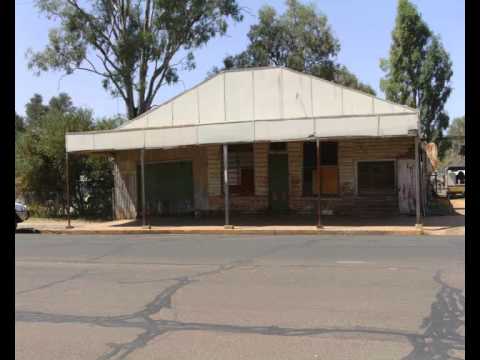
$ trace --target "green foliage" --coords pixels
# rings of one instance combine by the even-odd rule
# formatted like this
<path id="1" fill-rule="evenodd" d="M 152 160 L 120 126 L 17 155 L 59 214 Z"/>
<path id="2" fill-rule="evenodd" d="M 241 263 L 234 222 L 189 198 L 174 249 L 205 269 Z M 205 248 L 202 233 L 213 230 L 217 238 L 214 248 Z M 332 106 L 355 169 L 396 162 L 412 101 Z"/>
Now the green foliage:
<path id="1" fill-rule="evenodd" d="M 449 137 L 465 137 L 465 116 L 463 116 L 454 119 L 448 129 L 447 133 Z"/>
<path id="2" fill-rule="evenodd" d="M 45 205 L 41 205 L 37 203 L 33 203 L 28 205 L 28 210 L 31 217 L 45 218 L 49 218 L 58 216 L 58 215 L 54 208 Z"/>
<path id="3" fill-rule="evenodd" d="M 464 164 L 464 153 L 462 153 L 462 145 L 464 148 L 465 142 L 465 115 L 454 119 L 450 125 L 447 131 L 447 137 L 444 141 L 445 154 L 441 162 L 441 167 L 444 167 L 452 165 L 459 165 Z"/>
<path id="4" fill-rule="evenodd" d="M 23 117 L 19 115 L 15 112 L 15 138 L 17 138 L 17 134 L 23 132 L 25 129 L 25 121 Z"/>
<path id="5" fill-rule="evenodd" d="M 425 141 L 441 144 L 443 136 L 443 131 L 448 127 L 449 119 L 443 108 L 451 92 L 450 80 L 453 73 L 451 61 L 438 36 L 434 35 L 422 19 L 415 6 L 407 0 L 399 0 L 395 27 L 392 33 L 392 42 L 388 59 L 381 59 L 380 66 L 386 74 L 380 83 L 380 87 L 385 93 L 387 99 L 419 109 L 422 135 Z M 442 152 L 444 147 L 438 147 Z"/>
<path id="6" fill-rule="evenodd" d="M 26 106 L 28 117 L 27 125 L 24 132 L 19 135 L 16 142 L 16 177 L 19 181 L 17 190 L 22 193 L 38 215 L 47 216 L 62 216 L 66 210 L 65 171 L 65 133 L 67 132 L 110 129 L 122 123 L 122 119 L 103 119 L 95 123 L 90 110 L 74 107 L 70 97 L 66 94 L 61 94 L 51 99 L 48 105 L 44 105 L 40 96 L 34 96 Z M 70 177 L 72 206 L 76 215 L 84 217 L 108 217 L 111 213 L 111 190 L 113 186 L 113 180 L 110 161 L 104 157 L 86 157 L 70 155 Z"/>
<path id="7" fill-rule="evenodd" d="M 161 86 L 178 82 L 178 69 L 190 69 L 195 66 L 193 54 L 193 50 L 205 44 L 213 37 L 226 34 L 228 18 L 241 22 L 242 16 L 235 0 L 134 0 L 130 1 L 104 0 L 36 0 L 35 3 L 40 12 L 60 23 L 59 27 L 50 30 L 49 43 L 43 51 L 38 52 L 28 51 L 29 67 L 38 73 L 50 70 L 59 70 L 69 74 L 79 70 L 91 72 L 101 77 L 103 87 L 115 97 L 121 97 L 125 103 L 129 120 L 150 109 L 152 102 Z"/>
<path id="8" fill-rule="evenodd" d="M 260 66 L 283 66 L 299 71 L 308 73 L 350 87 L 374 94 L 373 88 L 360 82 L 346 67 L 335 63 L 335 59 L 340 49 L 340 44 L 333 34 L 327 18 L 324 14 L 317 12 L 313 4 L 305 5 L 296 0 L 286 0 L 287 9 L 284 14 L 278 15 L 273 7 L 265 6 L 259 10 L 259 22 L 251 26 L 248 36 L 250 42 L 246 50 L 234 56 L 228 56 L 223 60 L 225 69 Z M 209 75 L 221 70 L 214 68 Z"/>
<path id="9" fill-rule="evenodd" d="M 34 94 L 34 95 L 26 105 L 25 109 L 26 111 L 27 122 L 31 124 L 35 123 L 36 122 L 47 112 L 48 108 L 48 107 L 43 104 L 43 100 L 42 96 L 38 94 Z"/>
<path id="10" fill-rule="evenodd" d="M 95 122 L 95 130 L 108 130 L 116 128 L 123 124 L 125 121 L 125 119 L 117 116 L 118 117 L 110 118 L 104 118 L 100 119 Z"/>

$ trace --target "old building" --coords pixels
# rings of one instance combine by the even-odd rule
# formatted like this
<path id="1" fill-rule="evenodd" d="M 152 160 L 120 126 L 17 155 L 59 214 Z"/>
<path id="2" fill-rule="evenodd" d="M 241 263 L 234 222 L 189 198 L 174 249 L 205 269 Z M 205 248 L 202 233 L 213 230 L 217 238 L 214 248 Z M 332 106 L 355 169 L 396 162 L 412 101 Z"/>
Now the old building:
<path id="1" fill-rule="evenodd" d="M 226 204 L 229 211 L 250 212 L 314 212 L 319 198 L 323 214 L 366 214 L 415 213 L 416 186 L 415 147 L 418 140 L 418 114 L 416 110 L 289 69 L 267 67 L 222 72 L 114 130 L 66 134 L 67 153 L 99 152 L 113 157 L 115 162 L 115 217 L 120 218 L 137 218 L 146 207 L 152 215 L 223 212 Z"/>

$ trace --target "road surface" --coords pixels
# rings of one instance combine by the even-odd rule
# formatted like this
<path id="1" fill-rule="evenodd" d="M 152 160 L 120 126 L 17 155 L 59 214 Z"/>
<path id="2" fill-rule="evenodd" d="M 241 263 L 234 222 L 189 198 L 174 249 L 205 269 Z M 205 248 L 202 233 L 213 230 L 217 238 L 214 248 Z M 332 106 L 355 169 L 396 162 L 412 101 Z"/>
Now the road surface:
<path id="1" fill-rule="evenodd" d="M 96 236 L 16 234 L 16 338 L 15 343 L 16 359 L 156 359 L 320 359 L 331 360 L 344 359 L 364 360 L 464 359 L 465 320 L 464 237 L 328 236 L 238 236 L 166 235 Z"/>

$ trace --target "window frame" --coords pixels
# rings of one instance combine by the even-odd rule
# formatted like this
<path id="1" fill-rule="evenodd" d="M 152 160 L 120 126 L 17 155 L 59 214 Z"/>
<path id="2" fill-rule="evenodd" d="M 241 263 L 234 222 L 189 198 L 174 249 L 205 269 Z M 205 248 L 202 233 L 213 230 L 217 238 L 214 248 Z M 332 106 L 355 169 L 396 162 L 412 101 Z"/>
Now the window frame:
<path id="1" fill-rule="evenodd" d="M 338 167 L 338 152 L 339 154 L 338 147 L 338 141 L 320 141 L 320 167 L 324 166 L 325 167 L 331 167 L 335 166 Z M 322 155 L 326 152 L 321 150 L 323 145 L 325 147 L 330 144 L 335 144 L 336 150 L 335 159 L 336 157 L 336 163 L 334 164 L 328 164 L 322 163 Z"/>
<path id="2" fill-rule="evenodd" d="M 370 196 L 381 195 L 390 196 L 397 195 L 398 191 L 398 163 L 397 159 L 391 158 L 387 158 L 383 159 L 368 159 L 356 160 L 354 165 L 355 187 L 355 196 Z M 359 193 L 359 173 L 358 169 L 359 163 L 365 163 L 365 162 L 369 163 L 376 162 L 393 162 L 394 174 L 394 179 L 393 190 L 391 193 L 373 194 L 363 194 Z"/>
<path id="3" fill-rule="evenodd" d="M 255 163 L 255 147 L 253 143 L 235 143 L 233 144 L 228 144 L 228 156 L 230 161 L 230 155 L 236 150 L 232 151 L 232 147 L 235 149 L 235 147 L 243 147 L 251 146 L 252 152 L 251 150 L 252 156 L 252 174 L 253 186 L 250 192 L 246 193 L 236 191 L 236 190 L 232 188 L 238 186 L 229 184 L 229 195 L 232 197 L 248 197 L 255 196 Z M 223 155 L 223 147 L 220 148 L 221 158 L 221 195 L 224 196 L 224 171 L 225 167 Z M 241 167 L 236 169 L 242 169 Z M 240 172 L 241 177 L 241 171 Z"/>
<path id="4" fill-rule="evenodd" d="M 320 140 L 320 172 L 322 168 L 336 168 L 336 177 L 337 193 L 320 193 L 321 198 L 339 198 L 341 195 L 340 189 L 339 162 L 339 147 L 340 141 L 336 140 Z M 336 165 L 322 165 L 321 161 L 322 159 L 322 148 L 322 143 L 336 143 Z M 302 159 L 302 197 L 306 198 L 317 197 L 317 194 L 312 190 L 312 194 L 305 194 L 305 184 L 304 180 L 305 172 L 304 162 L 305 156 L 305 146 L 303 146 Z M 314 149 L 316 146 L 316 141 L 304 141 L 303 144 L 310 143 L 314 144 Z M 312 169 L 316 172 L 316 148 L 314 154 L 315 160 L 315 165 Z M 313 180 L 312 182 L 312 188 L 313 186 Z"/>

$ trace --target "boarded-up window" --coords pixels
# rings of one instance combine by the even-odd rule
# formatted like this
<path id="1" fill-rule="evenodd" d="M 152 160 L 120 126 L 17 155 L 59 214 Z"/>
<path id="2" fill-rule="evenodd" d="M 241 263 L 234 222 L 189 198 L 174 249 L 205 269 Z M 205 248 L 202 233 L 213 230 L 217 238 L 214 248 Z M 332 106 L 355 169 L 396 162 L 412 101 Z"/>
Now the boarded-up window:
<path id="1" fill-rule="evenodd" d="M 320 142 L 320 173 L 321 195 L 334 195 L 338 194 L 338 144 L 335 142 Z M 318 192 L 317 182 L 316 157 L 316 142 L 304 142 L 303 165 L 303 192 L 304 196 L 309 196 L 316 195 Z"/>
<path id="2" fill-rule="evenodd" d="M 287 150 L 287 143 L 285 142 L 271 142 L 269 145 L 269 151 L 272 152 L 286 152 Z"/>
<path id="3" fill-rule="evenodd" d="M 253 144 L 243 144 L 239 145 L 228 145 L 228 170 L 229 190 L 231 194 L 235 194 L 249 196 L 254 194 L 254 167 Z M 222 192 L 223 190 L 223 175 L 222 177 Z M 223 168 L 223 154 L 222 156 L 222 170 Z"/>
<path id="4" fill-rule="evenodd" d="M 335 142 L 321 142 L 320 145 L 320 165 L 323 166 L 335 166 L 337 165 L 338 157 L 338 144 Z"/>
<path id="5" fill-rule="evenodd" d="M 395 170 L 394 161 L 362 161 L 358 163 L 358 194 L 391 194 L 395 193 Z"/>

